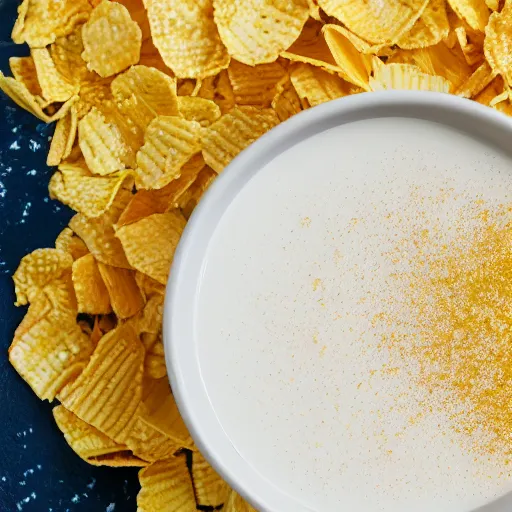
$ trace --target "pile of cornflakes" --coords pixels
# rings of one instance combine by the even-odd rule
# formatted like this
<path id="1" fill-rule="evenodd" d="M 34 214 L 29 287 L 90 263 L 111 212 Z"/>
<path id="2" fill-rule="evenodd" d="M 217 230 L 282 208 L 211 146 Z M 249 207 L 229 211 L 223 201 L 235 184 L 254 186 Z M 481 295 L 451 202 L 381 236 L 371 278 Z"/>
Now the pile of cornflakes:
<path id="1" fill-rule="evenodd" d="M 39 249 L 24 257 L 14 276 L 17 305 L 29 305 L 27 314 L 16 331 L 9 353 L 11 363 L 41 399 L 61 402 L 53 409 L 56 423 L 75 452 L 92 465 L 141 467 L 138 510 L 185 512 L 209 506 L 233 512 L 254 510 L 222 481 L 197 450 L 179 414 L 167 379 L 162 340 L 162 312 L 165 288 L 175 248 L 189 216 L 211 182 L 238 153 L 271 128 L 304 109 L 351 94 L 386 89 L 433 90 L 470 98 L 506 113 L 511 114 L 512 52 L 512 4 L 491 0 L 312 0 L 23 0 L 12 35 L 13 41 L 30 46 L 30 56 L 9 59 L 13 77 L 0 76 L 0 88 L 22 107 L 47 123 L 56 122 L 47 164 L 58 167 L 49 184 L 49 194 L 77 212 L 55 242 L 55 248 Z"/>

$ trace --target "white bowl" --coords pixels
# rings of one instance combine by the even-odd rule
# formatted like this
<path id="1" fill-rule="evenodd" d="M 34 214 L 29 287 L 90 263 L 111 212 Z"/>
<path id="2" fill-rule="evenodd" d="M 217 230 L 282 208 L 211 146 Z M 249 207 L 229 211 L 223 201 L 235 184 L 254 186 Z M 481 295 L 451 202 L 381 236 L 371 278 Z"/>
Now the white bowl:
<path id="1" fill-rule="evenodd" d="M 239 155 L 217 179 L 191 217 L 174 258 L 165 306 L 164 337 L 168 372 L 180 411 L 198 447 L 220 475 L 259 510 L 271 512 L 332 511 L 467 512 L 483 505 L 482 511 L 503 512 L 512 509 L 511 478 L 499 478 L 500 460 L 473 462 L 473 457 L 462 451 L 450 434 L 442 438 L 436 430 L 440 418 L 424 419 L 421 429 L 406 434 L 402 441 L 378 439 L 401 418 L 387 415 L 381 434 L 371 409 L 387 405 L 373 391 L 401 383 L 379 381 L 370 394 L 365 383 L 372 368 L 383 363 L 377 351 L 362 353 L 357 341 L 365 333 L 360 321 L 349 316 L 359 307 L 357 297 L 363 289 L 383 294 L 378 271 L 373 285 L 361 284 L 360 276 L 380 263 L 378 249 L 387 247 L 390 233 L 378 216 L 411 207 L 410 187 L 430 192 L 446 187 L 471 197 L 507 202 L 512 198 L 511 160 L 512 121 L 498 112 L 470 101 L 438 93 L 396 92 L 357 94 L 305 111 L 272 130 Z M 451 209 L 441 206 L 433 214 L 442 217 L 445 226 L 450 224 Z M 411 410 L 418 405 L 411 397 Z"/>

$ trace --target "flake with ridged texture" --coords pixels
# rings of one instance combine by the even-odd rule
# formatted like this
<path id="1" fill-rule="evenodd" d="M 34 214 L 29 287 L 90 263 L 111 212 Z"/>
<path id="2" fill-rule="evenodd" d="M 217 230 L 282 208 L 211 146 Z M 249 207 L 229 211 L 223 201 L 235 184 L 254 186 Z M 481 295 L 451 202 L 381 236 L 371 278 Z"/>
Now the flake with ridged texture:
<path id="1" fill-rule="evenodd" d="M 73 96 L 65 103 L 53 114 L 46 113 L 43 109 L 46 105 L 39 96 L 35 96 L 29 91 L 24 83 L 18 81 L 11 77 L 5 77 L 0 70 L 0 89 L 18 105 L 38 118 L 46 123 L 50 123 L 64 117 L 69 111 L 73 105 L 78 100 L 78 96 Z"/>
<path id="2" fill-rule="evenodd" d="M 135 157 L 122 132 L 120 126 L 111 119 L 106 117 L 102 112 L 93 107 L 91 111 L 84 117 L 80 121 L 78 126 L 79 144 L 88 166 L 92 173 L 103 176 L 134 167 L 135 163 Z"/>
<path id="3" fill-rule="evenodd" d="M 131 188 L 127 188 L 121 187 L 112 204 L 106 212 L 98 217 L 94 218 L 89 218 L 82 214 L 75 215 L 69 222 L 69 226 L 85 243 L 87 247 L 97 260 L 110 265 L 122 268 L 131 268 L 125 255 L 120 241 L 116 238 L 113 225 L 117 222 L 121 214 L 132 197 Z"/>
<path id="4" fill-rule="evenodd" d="M 208 126 L 217 120 L 221 117 L 221 111 L 219 106 L 214 101 L 199 97 L 181 96 L 178 99 L 178 104 L 181 115 L 188 121 L 194 121 L 198 123 L 203 127 Z"/>
<path id="5" fill-rule="evenodd" d="M 126 69 L 139 61 L 142 38 L 141 30 L 137 23 L 131 18 L 128 10 L 121 4 L 105 0 L 96 7 L 82 29 L 82 35 L 84 50 L 81 57 L 87 62 L 89 70 L 97 72 L 102 77 L 109 77 Z"/>
<path id="6" fill-rule="evenodd" d="M 66 159 L 71 153 L 77 135 L 78 121 L 77 113 L 75 107 L 73 106 L 68 114 L 57 122 L 55 130 L 52 139 L 50 148 L 47 159 L 47 166 L 55 166 L 60 164 L 62 160 Z"/>
<path id="7" fill-rule="evenodd" d="M 482 32 L 484 31 L 489 20 L 489 16 L 490 12 L 485 0 L 447 0 L 450 6 L 460 18 L 466 21 L 471 28 Z"/>
<path id="8" fill-rule="evenodd" d="M 201 125 L 194 121 L 189 121 L 176 116 L 159 116 L 152 121 L 146 131 L 144 144 L 137 154 L 136 183 L 139 187 L 147 189 L 161 188 L 180 176 L 181 169 L 193 156 L 201 151 L 200 138 Z"/>
<path id="9" fill-rule="evenodd" d="M 78 85 L 71 83 L 58 72 L 47 48 L 40 49 L 32 49 L 31 53 L 37 73 L 39 84 L 41 88 L 43 98 L 51 103 L 56 102 L 65 102 L 73 96 L 79 93 L 79 89 Z"/>
<path id="10" fill-rule="evenodd" d="M 121 228 L 117 230 L 116 235 L 121 242 L 129 262 L 137 270 L 146 274 L 162 284 L 166 284 L 170 268 L 175 251 L 186 222 L 180 214 L 173 211 L 161 214 L 154 214 Z"/>
<path id="11" fill-rule="evenodd" d="M 291 81 L 295 89 L 305 108 L 310 106 L 312 107 L 347 95 L 349 92 L 347 85 L 339 76 L 331 74 L 316 67 L 306 64 L 298 64 L 291 69 L 290 74 Z"/>
<path id="12" fill-rule="evenodd" d="M 167 66 L 180 78 L 202 78 L 215 75 L 229 65 L 230 57 L 219 36 L 218 30 L 212 18 L 212 0 L 181 0 L 177 2 L 168 0 L 152 0 L 147 7 L 153 41 Z"/>
<path id="13" fill-rule="evenodd" d="M 276 89 L 276 94 L 273 99 L 271 105 L 281 121 L 284 121 L 303 110 L 300 99 L 288 76 L 284 80 L 279 83 Z"/>
<path id="14" fill-rule="evenodd" d="M 13 341 L 9 349 L 9 360 L 18 373 L 31 387 L 40 399 L 52 400 L 61 389 L 81 372 L 93 349 L 89 336 L 83 333 L 76 321 L 77 309 L 70 271 L 59 279 L 48 284 L 33 300 L 25 317 L 15 332 Z"/>
<path id="15" fill-rule="evenodd" d="M 494 72 L 498 73 L 502 76 L 509 86 L 512 84 L 512 56 L 511 52 L 512 44 L 512 6 L 508 5 L 500 12 L 493 13 L 485 30 L 485 35 L 484 49 L 486 58 Z"/>
<path id="16" fill-rule="evenodd" d="M 387 0 L 383 2 L 379 0 L 318 0 L 319 5 L 327 14 L 336 18 L 359 37 L 371 43 L 395 43 L 406 33 L 410 30 L 421 15 L 428 4 L 428 0 Z"/>
<path id="17" fill-rule="evenodd" d="M 413 49 L 426 47 L 434 45 L 445 39 L 448 35 L 450 30 L 450 26 L 447 14 L 445 0 L 431 0 L 420 17 L 413 26 L 410 31 L 403 35 L 397 42 L 398 46 L 404 49 Z"/>
<path id="18" fill-rule="evenodd" d="M 279 123 L 279 119 L 272 109 L 261 109 L 256 107 L 246 106 L 235 108 L 203 131 L 203 155 L 206 162 L 215 172 L 221 172 L 230 161 L 259 137 Z"/>
<path id="19" fill-rule="evenodd" d="M 250 105 L 264 107 L 269 107 L 276 92 L 277 85 L 287 74 L 285 69 L 277 62 L 252 66 L 246 65 L 233 60 L 228 68 L 228 72 L 235 99 L 236 105 Z"/>
<path id="20" fill-rule="evenodd" d="M 15 285 L 16 301 L 17 306 L 25 305 L 32 301 L 44 288 L 45 286 L 58 279 L 65 273 L 70 271 L 73 261 L 70 255 L 64 252 L 54 249 L 49 248 L 47 249 L 37 249 L 23 258 L 13 276 L 13 280 Z"/>
<path id="21" fill-rule="evenodd" d="M 339 72 L 339 66 L 334 58 L 322 32 L 324 24 L 310 19 L 305 25 L 298 39 L 294 42 L 292 46 L 282 53 L 281 56 L 294 62 L 301 62 L 314 65 L 330 71 Z"/>
<path id="22" fill-rule="evenodd" d="M 68 205 L 77 212 L 91 218 L 98 217 L 104 213 L 111 205 L 119 190 L 127 178 L 132 174 L 126 171 L 104 176 L 94 175 L 90 173 L 86 173 L 79 168 L 70 164 L 62 164 L 50 180 L 49 187 L 50 197 Z"/>
<path id="23" fill-rule="evenodd" d="M 373 91 L 394 89 L 405 90 L 417 90 L 441 92 L 447 93 L 450 92 L 451 85 L 447 80 L 440 76 L 430 75 L 422 72 L 417 66 L 405 64 L 393 64 L 383 65 L 374 71 L 374 75 L 370 80 L 370 85 Z"/>
<path id="24" fill-rule="evenodd" d="M 32 48 L 43 48 L 52 43 L 59 37 L 65 36 L 72 32 L 76 26 L 87 20 L 91 10 L 91 6 L 88 0 L 24 0 L 18 9 L 18 18 L 13 29 L 12 36 L 13 41 L 18 44 L 26 43 Z"/>
<path id="25" fill-rule="evenodd" d="M 197 503 L 202 506 L 217 507 L 223 504 L 227 501 L 231 490 L 227 483 L 219 477 L 217 473 L 199 452 L 194 452 L 192 456 L 192 477 Z"/>
<path id="26" fill-rule="evenodd" d="M 114 98 L 118 101 L 122 101 L 128 99 L 133 95 L 140 99 L 155 115 L 174 116 L 179 114 L 176 91 L 176 81 L 167 75 L 156 69 L 140 65 L 132 66 L 129 70 L 118 76 L 112 82 L 111 87 Z"/>
<path id="27" fill-rule="evenodd" d="M 250 65 L 274 62 L 280 54 L 291 46 L 299 36 L 303 27 L 310 15 L 307 0 L 274 0 L 270 2 L 262 2 L 258 0 L 239 0 L 235 2 L 231 0 L 214 0 L 214 16 L 221 38 L 232 57 L 241 62 Z"/>
<path id="28" fill-rule="evenodd" d="M 67 409 L 118 443 L 125 443 L 135 420 L 135 414 L 142 398 L 142 385 L 144 349 L 134 329 L 128 322 L 119 326 L 102 337 L 95 349 L 87 365 L 77 379 L 62 390 L 58 398 Z"/>
<path id="29" fill-rule="evenodd" d="M 196 505 L 193 487 L 184 456 L 176 456 L 163 461 L 159 461 L 144 469 L 139 472 L 139 478 L 141 485 L 141 490 L 137 498 L 138 512 L 164 512 L 170 510 L 182 512 L 196 512 Z"/>
<path id="30" fill-rule="evenodd" d="M 348 81 L 366 90 L 369 90 L 369 78 L 372 68 L 372 56 L 363 54 L 357 51 L 353 44 L 343 33 L 339 31 L 337 25 L 325 25 L 323 30 L 327 44 L 331 51 L 334 59 L 338 66 L 341 74 Z"/>
<path id="31" fill-rule="evenodd" d="M 135 271 L 111 266 L 100 262 L 98 265 L 100 273 L 106 287 L 112 308 L 117 317 L 121 319 L 126 319 L 131 317 L 140 311 L 144 306 L 144 300 L 135 279 Z"/>
<path id="32" fill-rule="evenodd" d="M 148 463 L 139 459 L 129 452 L 126 446 L 117 443 L 95 428 L 87 423 L 83 421 L 70 411 L 61 405 L 54 408 L 52 412 L 58 427 L 64 435 L 67 442 L 77 455 L 90 464 L 96 466 L 123 467 L 143 467 L 148 465 Z"/>
<path id="33" fill-rule="evenodd" d="M 98 265 L 93 255 L 90 253 L 74 261 L 72 269 L 72 279 L 78 306 L 78 312 L 94 315 L 99 314 L 109 314 L 112 310 L 107 289 L 99 270 Z"/>

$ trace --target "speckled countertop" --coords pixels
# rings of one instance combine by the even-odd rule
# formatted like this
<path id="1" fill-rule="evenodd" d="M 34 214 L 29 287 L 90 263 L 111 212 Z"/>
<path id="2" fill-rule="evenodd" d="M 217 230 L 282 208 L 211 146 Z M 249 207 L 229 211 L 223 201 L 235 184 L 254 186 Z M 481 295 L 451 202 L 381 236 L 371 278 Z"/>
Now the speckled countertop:
<path id="1" fill-rule="evenodd" d="M 71 210 L 48 198 L 47 185 L 52 171 L 44 164 L 53 127 L 42 124 L 30 114 L 23 112 L 0 93 L 0 511 L 53 512 L 107 511 L 128 512 L 136 510 L 136 495 L 139 489 L 135 469 L 96 468 L 88 465 L 74 454 L 55 425 L 51 412 L 52 405 L 40 401 L 9 364 L 7 357 L 7 350 L 16 327 L 25 313 L 25 308 L 14 308 L 14 292 L 11 277 L 20 259 L 27 253 L 39 247 L 50 247 L 71 216 Z M 10 34 L 16 15 L 18 0 L 0 0 L 0 69 L 7 74 L 9 56 L 28 54 L 28 48 L 12 44 Z"/>

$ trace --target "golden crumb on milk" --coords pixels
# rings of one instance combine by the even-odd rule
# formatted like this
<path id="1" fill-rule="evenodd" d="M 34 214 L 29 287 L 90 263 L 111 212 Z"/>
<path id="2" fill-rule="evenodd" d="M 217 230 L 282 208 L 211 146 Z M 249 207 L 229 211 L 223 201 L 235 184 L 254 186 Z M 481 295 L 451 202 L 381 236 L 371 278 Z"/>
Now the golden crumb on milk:
<path id="1" fill-rule="evenodd" d="M 454 237 L 449 243 L 443 240 L 435 223 L 428 229 L 419 228 L 398 243 L 396 249 L 387 256 L 393 264 L 406 263 L 407 270 L 397 270 L 392 277 L 403 291 L 403 298 L 390 297 L 387 307 L 372 319 L 373 326 L 386 326 L 379 345 L 380 349 L 394 354 L 406 368 L 415 366 L 414 380 L 416 384 L 425 388 L 432 397 L 432 403 L 438 400 L 449 415 L 452 428 L 457 432 L 471 437 L 474 443 L 469 449 L 478 453 L 510 453 L 510 437 L 512 430 L 512 409 L 509 404 L 512 391 L 512 234 L 511 207 L 503 204 L 489 205 L 480 200 L 476 200 L 459 210 L 453 225 Z M 404 310 L 408 317 L 404 323 L 403 316 Z M 429 404 L 423 405 L 427 411 Z"/>

